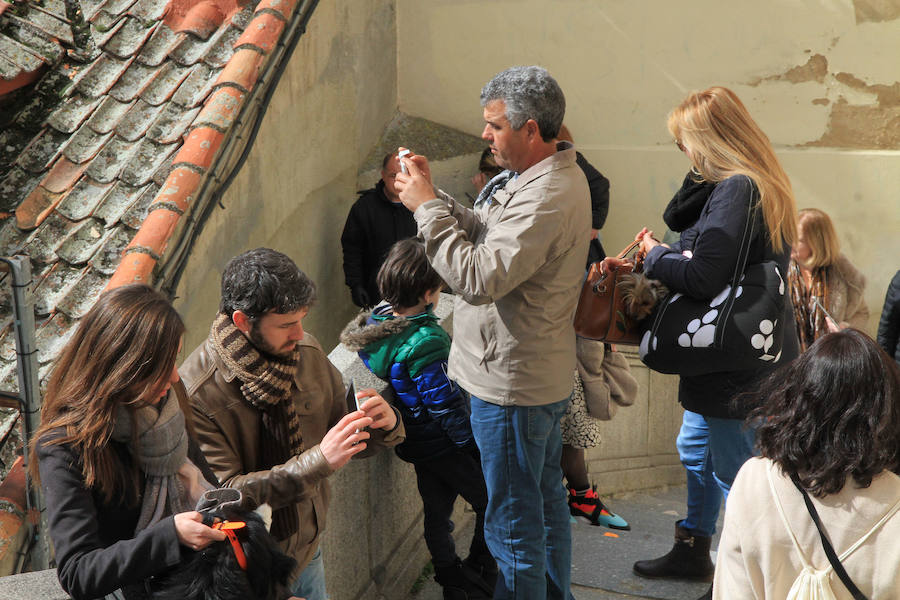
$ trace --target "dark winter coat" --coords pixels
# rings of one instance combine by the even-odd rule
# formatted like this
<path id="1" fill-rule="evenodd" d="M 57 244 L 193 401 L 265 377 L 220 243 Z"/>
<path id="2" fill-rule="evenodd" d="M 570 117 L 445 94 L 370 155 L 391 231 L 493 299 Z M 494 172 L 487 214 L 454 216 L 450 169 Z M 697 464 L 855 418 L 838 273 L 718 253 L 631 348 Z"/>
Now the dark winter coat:
<path id="1" fill-rule="evenodd" d="M 468 451 L 474 449 L 474 440 L 469 419 L 470 415 L 468 404 L 459 387 L 449 380 L 446 373 L 450 344 L 450 337 L 439 325 L 436 317 L 430 310 L 412 317 L 394 317 L 390 305 L 383 304 L 369 314 L 361 314 L 347 325 L 341 335 L 341 342 L 352 351 L 356 351 L 369 369 L 377 376 L 390 382 L 397 399 L 396 405 L 401 415 L 406 431 L 406 441 L 396 447 L 397 456 L 408 462 L 416 463 L 446 455 L 458 449 Z"/>
<path id="2" fill-rule="evenodd" d="M 346 284 L 351 290 L 359 285 L 364 287 L 372 304 L 377 302 L 381 296 L 376 283 L 376 276 L 390 248 L 396 241 L 415 236 L 417 232 L 417 226 L 412 214 L 403 204 L 391 202 L 384 193 L 384 181 L 379 181 L 375 188 L 359 192 L 360 196 L 350 209 L 341 238 L 343 253 L 343 266 Z"/>
<path id="3" fill-rule="evenodd" d="M 754 183 L 746 176 L 733 176 L 719 183 L 710 195 L 697 221 L 682 233 L 682 240 L 673 244 L 671 249 L 661 246 L 651 249 L 645 260 L 645 271 L 649 277 L 660 280 L 671 290 L 694 298 L 711 299 L 724 289 L 732 276 L 748 212 L 748 206 L 757 196 Z M 744 418 L 750 408 L 733 399 L 738 393 L 751 390 L 753 384 L 777 367 L 787 363 L 798 355 L 799 351 L 790 299 L 786 297 L 784 320 L 784 340 L 781 358 L 777 363 L 753 370 L 680 377 L 679 400 L 686 409 L 709 417 Z M 776 261 L 786 282 L 790 248 L 786 243 L 778 253 L 771 247 L 762 211 L 754 210 L 752 218 L 756 219 L 747 264 L 754 264 L 768 260 Z M 686 250 L 693 252 L 690 258 L 681 253 Z"/>
<path id="4" fill-rule="evenodd" d="M 609 213 L 609 195 L 610 181 L 592 165 L 587 160 L 580 152 L 576 152 L 576 163 L 585 174 L 589 187 L 591 202 L 591 229 L 601 230 Z M 601 260 L 606 256 L 605 251 L 599 239 L 590 239 L 589 252 L 587 263 L 588 267 L 594 262 Z"/>
<path id="5" fill-rule="evenodd" d="M 877 334 L 877 341 L 882 348 L 900 364 L 900 271 L 898 271 L 891 281 L 886 294 Z"/>
<path id="6" fill-rule="evenodd" d="M 178 542 L 173 516 L 168 516 L 134 535 L 141 508 L 140 498 L 133 504 L 120 497 L 109 503 L 98 493 L 85 487 L 82 473 L 80 455 L 68 444 L 47 445 L 40 442 L 37 447 L 41 484 L 45 498 L 50 535 L 54 546 L 59 580 L 62 587 L 75 600 L 99 598 L 122 587 L 128 600 L 145 597 L 144 581 L 179 564 L 186 549 Z M 219 485 L 196 444 L 191 439 L 187 455 L 212 485 Z M 132 458 L 125 444 L 111 440 L 108 444 L 125 471 L 132 469 Z M 62 430 L 48 434 L 52 438 L 62 434 Z M 142 496 L 144 483 L 141 477 L 140 492 Z"/>

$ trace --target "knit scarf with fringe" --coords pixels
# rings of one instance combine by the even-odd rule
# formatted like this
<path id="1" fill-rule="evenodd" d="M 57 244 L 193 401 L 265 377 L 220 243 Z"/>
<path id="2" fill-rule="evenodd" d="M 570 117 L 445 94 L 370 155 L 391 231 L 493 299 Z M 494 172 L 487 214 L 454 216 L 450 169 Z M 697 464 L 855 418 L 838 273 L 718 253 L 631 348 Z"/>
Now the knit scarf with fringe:
<path id="1" fill-rule="evenodd" d="M 303 451 L 303 446 L 299 419 L 294 406 L 291 390 L 299 358 L 299 350 L 295 349 L 289 357 L 281 357 L 262 354 L 234 324 L 228 315 L 219 313 L 211 326 L 211 340 L 215 349 L 225 364 L 241 382 L 241 391 L 245 400 L 261 412 L 263 429 L 260 451 L 260 468 L 267 469 L 286 462 Z M 273 511 L 271 533 L 279 542 L 298 532 L 299 524 L 296 506 L 290 505 Z"/>

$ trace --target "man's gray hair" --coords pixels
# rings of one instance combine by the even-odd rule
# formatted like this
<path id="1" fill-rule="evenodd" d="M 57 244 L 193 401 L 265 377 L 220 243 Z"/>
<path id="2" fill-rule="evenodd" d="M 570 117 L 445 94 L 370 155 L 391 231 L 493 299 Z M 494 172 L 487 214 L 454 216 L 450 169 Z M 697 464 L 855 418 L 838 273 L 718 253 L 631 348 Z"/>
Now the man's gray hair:
<path id="1" fill-rule="evenodd" d="M 512 128 L 518 130 L 530 119 L 536 120 L 543 140 L 549 141 L 557 137 L 565 112 L 565 98 L 559 85 L 546 69 L 536 66 L 519 66 L 506 69 L 493 77 L 482 89 L 480 98 L 482 107 L 494 100 L 504 100 L 507 117 Z"/>

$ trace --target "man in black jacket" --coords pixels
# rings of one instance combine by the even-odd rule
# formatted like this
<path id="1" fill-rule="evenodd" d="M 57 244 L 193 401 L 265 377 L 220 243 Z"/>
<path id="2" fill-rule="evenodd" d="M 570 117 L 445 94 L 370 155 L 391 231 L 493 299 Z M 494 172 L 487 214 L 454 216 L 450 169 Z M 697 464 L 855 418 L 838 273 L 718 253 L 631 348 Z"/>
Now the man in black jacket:
<path id="1" fill-rule="evenodd" d="M 396 175 L 401 169 L 396 153 L 385 155 L 382 165 L 381 179 L 374 188 L 360 192 L 360 197 L 350 209 L 341 238 L 345 283 L 350 288 L 352 300 L 358 307 L 365 308 L 375 305 L 381 297 L 375 279 L 389 249 L 396 241 L 414 236 L 417 232 L 417 226 L 411 212 L 401 204 L 394 183 Z"/>

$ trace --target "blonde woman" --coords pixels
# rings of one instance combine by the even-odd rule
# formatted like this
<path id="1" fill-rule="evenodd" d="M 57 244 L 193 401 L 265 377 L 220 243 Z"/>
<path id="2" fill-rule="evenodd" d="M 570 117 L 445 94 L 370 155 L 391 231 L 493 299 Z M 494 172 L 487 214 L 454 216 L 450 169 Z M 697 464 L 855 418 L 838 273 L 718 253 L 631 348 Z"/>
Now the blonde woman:
<path id="1" fill-rule="evenodd" d="M 796 213 L 791 185 L 768 140 L 736 95 L 724 87 L 714 87 L 690 94 L 669 116 L 668 128 L 677 146 L 689 160 L 697 181 L 716 183 L 695 223 L 683 232 L 680 241 L 668 246 L 655 239 L 646 229 L 637 236 L 646 255 L 644 266 L 648 276 L 662 281 L 669 289 L 694 298 L 713 299 L 731 280 L 741 240 L 748 223 L 748 209 L 752 207 L 753 226 L 748 265 L 774 259 L 786 275 L 791 245 L 796 235 Z M 669 553 L 657 559 L 636 562 L 633 570 L 640 576 L 710 580 L 714 569 L 708 555 L 722 496 L 727 494 L 739 468 L 754 452 L 754 432 L 742 425 L 749 408 L 734 401 L 736 395 L 755 386 L 775 365 L 758 369 L 680 377 L 679 399 L 685 410 L 677 445 L 688 479 L 687 518 L 676 522 L 675 545 Z M 779 364 L 789 362 L 799 353 L 793 331 L 788 327 Z M 784 319 L 791 323 L 791 306 L 787 302 Z"/>
<path id="2" fill-rule="evenodd" d="M 825 212 L 814 208 L 800 210 L 798 221 L 798 236 L 792 250 L 789 277 L 797 334 L 803 351 L 822 335 L 849 327 L 864 329 L 869 317 L 869 311 L 863 296 L 865 285 L 865 278 L 840 251 L 840 244 L 831 219 Z"/>

